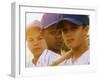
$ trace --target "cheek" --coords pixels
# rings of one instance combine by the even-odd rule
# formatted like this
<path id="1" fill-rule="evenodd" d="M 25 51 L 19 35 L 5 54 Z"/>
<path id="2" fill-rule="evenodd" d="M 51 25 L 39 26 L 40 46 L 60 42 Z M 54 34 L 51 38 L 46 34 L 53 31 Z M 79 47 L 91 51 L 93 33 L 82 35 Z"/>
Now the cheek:
<path id="1" fill-rule="evenodd" d="M 32 48 L 32 44 L 31 43 L 27 43 L 28 48 L 31 50 Z"/>
<path id="2" fill-rule="evenodd" d="M 45 44 L 44 40 L 40 40 L 42 41 L 39 41 L 39 45 L 42 46 Z"/>
<path id="3" fill-rule="evenodd" d="M 50 38 L 48 34 L 48 37 L 46 33 L 44 36 L 44 37 L 46 41 L 49 41 Z"/>
<path id="4" fill-rule="evenodd" d="M 48 35 L 47 43 L 49 44 L 53 44 L 55 41 L 55 39 L 53 35 L 49 36 Z"/>
<path id="5" fill-rule="evenodd" d="M 81 45 L 79 44 L 83 43 L 83 33 L 81 32 L 79 33 L 74 36 L 76 46 L 77 45 Z"/>
<path id="6" fill-rule="evenodd" d="M 65 34 L 62 33 L 62 37 L 64 41 L 64 43 L 68 43 L 66 42 L 66 38 Z"/>
<path id="7" fill-rule="evenodd" d="M 45 40 L 42 40 L 41 42 L 41 46 L 43 49 L 47 48 L 47 44 Z"/>

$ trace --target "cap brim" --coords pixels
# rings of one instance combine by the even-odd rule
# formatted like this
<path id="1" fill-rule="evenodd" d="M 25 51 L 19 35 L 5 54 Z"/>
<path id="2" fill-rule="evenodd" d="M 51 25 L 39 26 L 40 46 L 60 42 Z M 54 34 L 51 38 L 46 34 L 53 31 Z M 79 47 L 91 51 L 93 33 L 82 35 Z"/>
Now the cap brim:
<path id="1" fill-rule="evenodd" d="M 49 24 L 42 28 L 45 29 L 53 25 L 54 24 L 58 23 L 60 21 L 53 21 L 53 22 Z"/>
<path id="2" fill-rule="evenodd" d="M 81 22 L 74 19 L 68 18 L 64 18 L 59 21 L 61 21 L 65 20 L 77 25 L 81 25 L 82 23 Z"/>

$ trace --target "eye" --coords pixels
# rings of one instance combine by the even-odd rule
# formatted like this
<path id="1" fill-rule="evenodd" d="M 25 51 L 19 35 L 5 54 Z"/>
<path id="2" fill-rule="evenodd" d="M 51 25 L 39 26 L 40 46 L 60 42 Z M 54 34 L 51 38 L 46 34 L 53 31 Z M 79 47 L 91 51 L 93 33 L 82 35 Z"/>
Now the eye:
<path id="1" fill-rule="evenodd" d="M 72 24 L 71 26 L 71 30 L 74 31 L 78 29 L 79 27 L 79 26 Z"/>
<path id="2" fill-rule="evenodd" d="M 62 32 L 66 33 L 64 32 L 68 32 L 68 29 L 64 28 L 63 27 Z"/>
<path id="3" fill-rule="evenodd" d="M 40 36 L 36 39 L 41 40 L 44 38 L 41 36 Z"/>
<path id="4" fill-rule="evenodd" d="M 55 31 L 48 32 L 51 34 L 54 35 L 55 33 Z"/>
<path id="5" fill-rule="evenodd" d="M 35 41 L 31 38 L 29 38 L 28 41 L 30 42 Z"/>
<path id="6" fill-rule="evenodd" d="M 73 28 L 72 26 L 71 31 L 76 31 L 78 29 L 74 27 Z"/>

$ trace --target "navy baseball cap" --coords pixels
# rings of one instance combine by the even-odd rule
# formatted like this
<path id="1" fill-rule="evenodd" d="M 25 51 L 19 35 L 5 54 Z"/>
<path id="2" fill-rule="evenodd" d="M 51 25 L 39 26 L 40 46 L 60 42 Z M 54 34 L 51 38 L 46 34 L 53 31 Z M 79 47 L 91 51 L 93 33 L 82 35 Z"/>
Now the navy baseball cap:
<path id="1" fill-rule="evenodd" d="M 66 14 L 62 14 L 61 13 L 62 17 L 60 21 L 65 20 L 77 25 L 79 25 L 79 26 L 83 24 L 88 25 L 89 25 L 89 16 L 87 15 L 78 15 Z"/>
<path id="2" fill-rule="evenodd" d="M 47 28 L 56 23 L 59 23 L 57 22 L 61 19 L 61 15 L 59 14 L 49 13 L 45 13 L 42 18 L 41 21 L 41 23 L 44 29 Z"/>

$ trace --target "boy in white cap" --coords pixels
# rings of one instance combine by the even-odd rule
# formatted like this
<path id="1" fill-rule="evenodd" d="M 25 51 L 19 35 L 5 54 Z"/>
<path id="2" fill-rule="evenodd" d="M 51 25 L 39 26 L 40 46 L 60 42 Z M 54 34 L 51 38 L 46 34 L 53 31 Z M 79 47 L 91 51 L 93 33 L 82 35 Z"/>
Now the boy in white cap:
<path id="1" fill-rule="evenodd" d="M 42 18 L 41 22 L 43 29 L 43 35 L 46 41 L 48 47 L 47 52 L 48 53 L 44 52 L 40 57 L 39 60 L 43 62 L 39 64 L 43 65 L 41 66 L 47 66 L 59 58 L 60 58 L 61 50 L 61 49 L 63 42 L 61 34 L 61 31 L 57 29 L 57 26 L 56 25 L 60 17 L 59 18 L 59 14 L 47 13 L 45 13 Z"/>
<path id="2" fill-rule="evenodd" d="M 51 13 L 45 13 L 42 18 L 41 23 L 43 27 L 44 33 L 44 37 L 47 43 L 48 47 L 48 49 L 50 49 L 52 51 L 56 52 L 57 54 L 61 54 L 61 49 L 63 42 L 63 41 L 62 37 L 61 32 L 57 27 L 57 22 L 59 21 L 60 17 L 60 15 L 59 14 Z"/>

